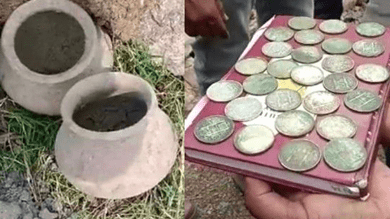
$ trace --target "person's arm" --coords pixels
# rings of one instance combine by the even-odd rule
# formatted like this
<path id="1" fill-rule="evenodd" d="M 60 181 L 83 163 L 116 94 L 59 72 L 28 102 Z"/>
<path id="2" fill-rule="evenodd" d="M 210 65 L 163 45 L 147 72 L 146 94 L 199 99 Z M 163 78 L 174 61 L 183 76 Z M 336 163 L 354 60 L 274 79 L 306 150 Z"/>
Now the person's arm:
<path id="1" fill-rule="evenodd" d="M 220 3 L 216 0 L 185 0 L 185 32 L 190 36 L 220 36 L 226 38 L 228 37 L 228 33 L 226 27 L 226 18 Z"/>
<path id="2" fill-rule="evenodd" d="M 277 186 L 273 186 L 266 182 L 250 178 L 246 178 L 245 183 L 246 181 L 245 199 L 247 207 L 254 217 L 264 219 L 301 219 L 324 218 L 333 218 L 354 219 L 358 218 L 371 219 L 386 219 L 390 218 L 390 169 L 377 159 L 370 181 L 369 188 L 370 197 L 366 201 L 362 201 L 329 194 L 312 194 L 303 192 L 288 188 Z"/>

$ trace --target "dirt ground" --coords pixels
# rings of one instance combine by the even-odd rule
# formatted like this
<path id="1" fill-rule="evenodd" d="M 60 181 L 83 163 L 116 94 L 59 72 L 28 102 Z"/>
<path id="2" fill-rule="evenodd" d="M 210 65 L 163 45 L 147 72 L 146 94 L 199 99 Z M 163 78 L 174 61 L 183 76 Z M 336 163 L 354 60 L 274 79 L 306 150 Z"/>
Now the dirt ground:
<path id="1" fill-rule="evenodd" d="M 71 0 L 79 5 L 90 14 L 96 23 L 100 26 L 115 39 L 126 41 L 133 39 L 144 42 L 150 47 L 152 55 L 156 56 L 156 60 L 164 62 L 167 67 L 176 75 L 184 75 L 184 47 L 175 45 L 184 45 L 184 1 L 176 0 L 175 1 L 161 0 Z M 4 23 L 11 13 L 19 6 L 28 0 L 0 0 L 0 26 Z"/>

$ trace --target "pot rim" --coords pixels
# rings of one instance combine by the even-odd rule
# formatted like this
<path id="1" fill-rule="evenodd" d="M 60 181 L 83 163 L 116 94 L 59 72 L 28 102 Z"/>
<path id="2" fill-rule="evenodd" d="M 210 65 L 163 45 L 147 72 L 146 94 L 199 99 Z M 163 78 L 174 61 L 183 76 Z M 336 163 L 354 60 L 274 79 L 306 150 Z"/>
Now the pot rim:
<path id="1" fill-rule="evenodd" d="M 15 70 L 15 73 L 36 83 L 53 84 L 65 82 L 75 77 L 83 72 L 91 63 L 95 55 L 97 42 L 97 33 L 95 25 L 89 15 L 80 7 L 74 3 L 67 0 L 33 0 L 22 5 L 15 10 L 8 19 L 4 26 L 1 41 L 1 47 L 5 57 L 10 64 L 11 68 Z M 33 71 L 28 68 L 22 63 L 17 55 L 14 47 L 15 45 L 15 38 L 17 31 L 26 20 L 33 15 L 42 12 L 46 12 L 48 11 L 61 12 L 75 19 L 83 29 L 85 38 L 85 46 L 83 54 L 77 63 L 69 69 L 61 73 L 50 75 L 41 74 Z"/>
<path id="2" fill-rule="evenodd" d="M 124 138 L 127 138 L 132 135 L 138 135 L 141 126 L 147 123 L 148 118 L 152 116 L 156 108 L 158 109 L 158 104 L 156 95 L 151 85 L 146 81 L 140 77 L 129 73 L 119 72 L 104 72 L 86 78 L 76 83 L 66 94 L 61 103 L 61 115 L 63 119 L 63 125 L 68 126 L 70 130 L 80 136 L 94 140 L 120 140 Z M 147 112 L 141 120 L 129 127 L 115 131 L 103 132 L 93 131 L 79 126 L 73 119 L 74 110 L 79 106 L 81 101 L 87 96 L 97 91 L 103 91 L 112 94 L 121 94 L 127 92 L 123 89 L 124 92 L 117 92 L 121 88 L 120 83 L 126 84 L 139 83 L 145 88 L 147 93 L 150 97 L 150 102 L 148 105 Z M 86 88 L 91 84 L 96 85 L 94 90 Z M 95 89 L 99 86 L 99 82 L 101 86 L 105 86 L 107 89 Z M 79 92 L 84 89 L 84 93 Z"/>

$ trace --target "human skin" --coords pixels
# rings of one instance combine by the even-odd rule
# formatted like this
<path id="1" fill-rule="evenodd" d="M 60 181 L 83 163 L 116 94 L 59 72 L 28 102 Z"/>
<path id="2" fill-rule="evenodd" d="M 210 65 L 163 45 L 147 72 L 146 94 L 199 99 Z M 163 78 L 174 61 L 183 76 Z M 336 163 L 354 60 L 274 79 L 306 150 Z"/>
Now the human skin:
<path id="1" fill-rule="evenodd" d="M 247 177 L 245 180 L 246 185 L 245 194 L 245 199 L 247 207 L 255 218 L 268 219 L 334 219 L 338 218 L 349 219 L 386 219 L 390 218 L 390 169 L 380 161 L 376 160 L 369 184 L 369 190 L 370 196 L 367 201 L 362 201 L 329 194 L 312 194 L 285 187 L 278 186 L 259 180 Z"/>
<path id="2" fill-rule="evenodd" d="M 226 19 L 221 3 L 216 0 L 185 0 L 185 32 L 190 36 L 219 36 L 224 38 L 228 38 L 228 34 L 226 26 Z"/>

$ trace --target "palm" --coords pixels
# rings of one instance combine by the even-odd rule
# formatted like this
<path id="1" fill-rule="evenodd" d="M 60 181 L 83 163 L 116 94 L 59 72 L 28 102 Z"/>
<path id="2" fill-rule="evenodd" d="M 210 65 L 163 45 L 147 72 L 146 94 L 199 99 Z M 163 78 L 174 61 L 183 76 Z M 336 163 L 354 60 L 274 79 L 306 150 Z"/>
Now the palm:
<path id="1" fill-rule="evenodd" d="M 270 218 L 274 219 L 283 218 L 283 219 L 296 218 L 300 219 L 323 218 L 390 218 L 390 170 L 381 162 L 377 161 L 375 167 L 370 183 L 369 188 L 370 198 L 365 202 L 333 195 L 319 194 L 311 194 L 303 192 L 297 192 L 296 190 L 283 188 L 279 186 L 271 187 L 268 183 L 250 178 L 246 179 L 246 189 L 245 193 L 247 206 L 254 216 L 258 218 Z"/>

